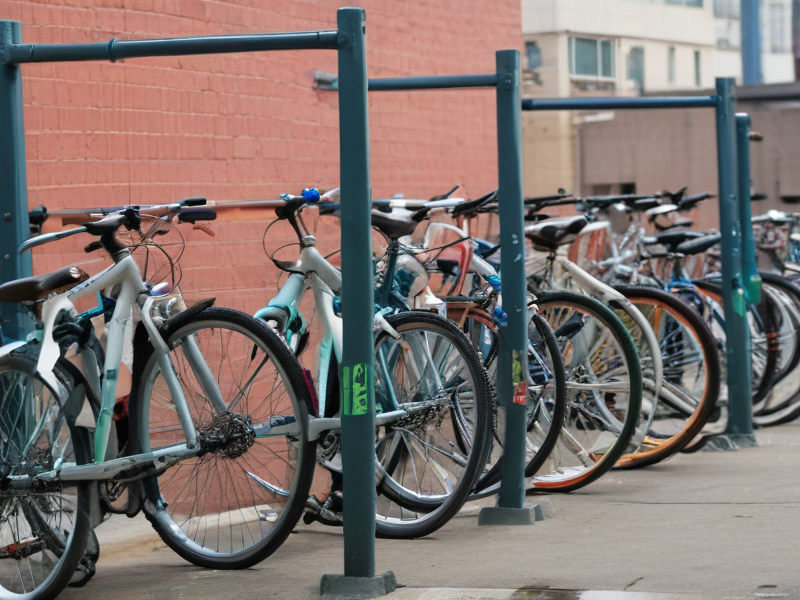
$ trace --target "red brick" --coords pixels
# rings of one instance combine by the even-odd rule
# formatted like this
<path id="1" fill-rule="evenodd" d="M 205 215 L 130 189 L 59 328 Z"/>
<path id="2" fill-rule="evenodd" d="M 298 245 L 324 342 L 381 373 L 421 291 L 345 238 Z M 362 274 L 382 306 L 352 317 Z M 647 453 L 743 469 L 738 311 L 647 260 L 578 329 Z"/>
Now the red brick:
<path id="1" fill-rule="evenodd" d="M 27 65 L 23 68 L 29 199 L 32 206 L 41 202 L 51 208 L 163 202 L 194 194 L 218 200 L 269 198 L 285 191 L 296 192 L 308 185 L 338 183 L 339 142 L 337 93 L 313 90 L 311 70 L 337 71 L 335 52 L 294 52 L 141 59 L 126 61 Z M 488 92 L 396 93 L 370 97 L 372 184 L 376 197 L 402 192 L 408 197 L 428 197 L 460 183 L 475 197 L 497 186 L 494 94 Z M 128 39 L 335 28 L 337 3 L 326 0 L 241 0 L 236 3 L 211 0 L 65 0 L 32 3 L 27 0 L 0 0 L 0 17 L 22 20 L 25 42 L 107 42 L 111 36 Z M 496 48 L 521 47 L 519 0 L 479 1 L 460 3 L 413 0 L 401 3 L 367 0 L 368 64 L 371 77 L 493 71 Z M 267 222 L 261 214 L 254 222 L 214 223 L 215 238 L 189 229 L 183 288 L 189 299 L 215 295 L 220 303 L 253 312 L 273 296 L 278 275 L 260 249 Z M 51 270 L 71 261 L 86 261 L 83 238 L 33 256 L 36 272 Z M 339 240 L 330 224 L 319 244 L 335 248 Z M 102 263 L 90 263 L 95 273 Z"/>

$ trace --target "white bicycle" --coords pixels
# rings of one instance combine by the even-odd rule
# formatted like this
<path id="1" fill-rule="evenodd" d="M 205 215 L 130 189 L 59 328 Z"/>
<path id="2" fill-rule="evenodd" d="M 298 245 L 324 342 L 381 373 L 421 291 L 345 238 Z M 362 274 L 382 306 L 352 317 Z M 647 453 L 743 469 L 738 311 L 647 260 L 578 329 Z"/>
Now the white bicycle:
<path id="1" fill-rule="evenodd" d="M 201 566 L 230 569 L 250 567 L 282 545 L 303 512 L 314 470 L 314 445 L 308 434 L 310 392 L 300 365 L 284 343 L 267 325 L 241 312 L 213 307 L 213 298 L 186 309 L 179 292 L 166 283 L 145 282 L 130 249 L 120 242 L 123 228 L 140 231 L 141 213 L 133 206 L 70 230 L 35 237 L 22 245 L 21 251 L 83 232 L 95 236 L 114 263 L 92 278 L 76 267 L 0 285 L 0 301 L 22 301 L 41 315 L 41 341 L 16 342 L 0 348 L 0 598 L 53 598 L 87 563 L 86 543 L 90 533 L 89 496 L 92 483 L 105 480 L 125 484 L 164 541 L 183 558 Z M 106 459 L 119 370 L 122 363 L 126 328 L 137 310 L 140 318 L 133 337 L 133 384 L 129 398 L 130 436 L 127 456 Z M 96 293 L 104 294 L 107 336 L 105 350 L 97 343 L 88 313 L 79 314 L 73 302 Z M 184 209 L 183 203 L 147 208 L 161 215 L 173 215 Z"/>

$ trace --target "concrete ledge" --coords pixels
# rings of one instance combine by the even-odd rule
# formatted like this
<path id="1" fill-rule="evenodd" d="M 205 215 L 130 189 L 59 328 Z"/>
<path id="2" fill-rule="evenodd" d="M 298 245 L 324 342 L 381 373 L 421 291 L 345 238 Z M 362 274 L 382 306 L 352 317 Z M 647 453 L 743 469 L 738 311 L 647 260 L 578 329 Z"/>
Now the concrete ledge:
<path id="1" fill-rule="evenodd" d="M 732 451 L 748 447 L 757 447 L 758 443 L 754 434 L 723 434 L 710 437 L 702 449 L 702 451 Z"/>
<path id="2" fill-rule="evenodd" d="M 329 574 L 323 575 L 320 585 L 320 595 L 333 600 L 366 600 L 383 596 L 392 592 L 398 587 L 394 573 L 390 571 L 380 576 L 372 577 L 353 577 L 336 574 Z"/>
<path id="3" fill-rule="evenodd" d="M 546 517 L 545 511 L 539 503 L 521 508 L 487 507 L 483 507 L 479 513 L 478 526 L 501 525 L 511 526 L 522 525 L 532 525 L 537 521 L 543 521 Z"/>

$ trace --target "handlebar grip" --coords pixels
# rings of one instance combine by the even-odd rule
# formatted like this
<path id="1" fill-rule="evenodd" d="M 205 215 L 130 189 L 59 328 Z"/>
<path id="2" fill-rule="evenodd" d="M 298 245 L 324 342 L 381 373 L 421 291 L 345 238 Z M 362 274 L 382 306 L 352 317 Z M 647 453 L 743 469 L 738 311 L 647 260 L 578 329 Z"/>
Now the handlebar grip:
<path id="1" fill-rule="evenodd" d="M 197 206 L 202 206 L 206 205 L 207 201 L 206 197 L 191 197 L 179 201 L 178 203 L 182 206 L 190 207 Z"/>

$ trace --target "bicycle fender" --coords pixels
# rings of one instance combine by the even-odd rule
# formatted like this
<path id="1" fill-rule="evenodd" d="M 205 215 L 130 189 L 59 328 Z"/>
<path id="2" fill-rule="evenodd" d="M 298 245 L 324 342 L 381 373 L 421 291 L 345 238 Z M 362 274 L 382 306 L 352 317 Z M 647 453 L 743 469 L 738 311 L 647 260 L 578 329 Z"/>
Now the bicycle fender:
<path id="1" fill-rule="evenodd" d="M 58 394 L 60 402 L 66 401 L 67 396 L 66 389 L 57 378 L 54 372 L 54 368 L 61 355 L 61 349 L 57 341 L 53 337 L 53 331 L 56 320 L 64 310 L 76 319 L 78 314 L 72 302 L 64 295 L 59 295 L 45 301 L 43 308 L 43 334 L 42 344 L 37 364 L 37 371 L 40 375 Z"/>
<path id="2" fill-rule="evenodd" d="M 214 305 L 216 298 L 209 298 L 199 302 L 193 306 L 166 320 L 164 322 L 162 326 L 159 330 L 162 337 L 166 340 L 172 330 L 179 328 L 185 321 L 206 309 Z"/>

